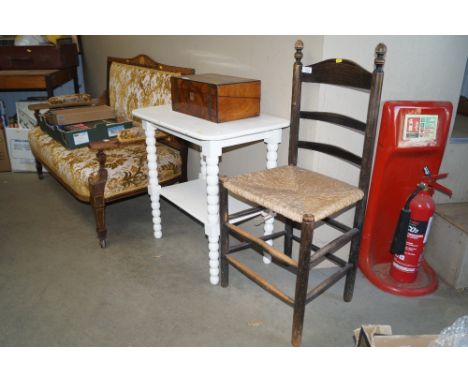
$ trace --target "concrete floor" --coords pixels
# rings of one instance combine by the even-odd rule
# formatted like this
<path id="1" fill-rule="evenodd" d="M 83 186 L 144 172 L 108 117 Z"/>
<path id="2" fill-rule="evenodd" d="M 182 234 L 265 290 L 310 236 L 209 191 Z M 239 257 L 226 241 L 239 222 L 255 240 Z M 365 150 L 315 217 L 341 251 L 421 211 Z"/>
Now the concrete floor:
<path id="1" fill-rule="evenodd" d="M 48 174 L 42 182 L 33 174 L 2 173 L 0 179 L 0 345 L 5 346 L 290 346 L 292 309 L 259 288 L 235 270 L 231 270 L 230 287 L 226 289 L 211 286 L 208 281 L 207 245 L 202 226 L 168 203 L 162 202 L 163 240 L 153 239 L 149 199 L 146 195 L 114 204 L 107 208 L 108 233 L 108 249 L 100 249 L 95 235 L 94 220 L 89 205 L 78 202 Z M 386 294 L 375 288 L 360 274 L 357 279 L 355 297 L 349 305 L 341 300 L 343 280 L 306 307 L 303 346 L 353 346 L 352 330 L 364 323 L 391 324 L 395 334 L 437 333 L 457 318 L 468 313 L 468 293 L 457 292 L 442 283 L 435 295 L 419 298 L 402 298 Z M 274 282 L 291 293 L 293 285 L 291 274 L 274 269 Z M 319 270 L 310 274 L 315 283 L 329 271 Z M 260 272 L 266 268 L 257 256 L 246 255 L 255 261 Z"/>

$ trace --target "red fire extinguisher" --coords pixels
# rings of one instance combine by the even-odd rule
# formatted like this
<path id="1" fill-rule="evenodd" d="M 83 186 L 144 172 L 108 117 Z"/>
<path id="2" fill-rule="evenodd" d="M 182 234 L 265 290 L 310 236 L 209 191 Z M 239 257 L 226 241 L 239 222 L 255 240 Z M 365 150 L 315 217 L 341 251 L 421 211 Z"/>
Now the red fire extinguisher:
<path id="1" fill-rule="evenodd" d="M 391 248 L 391 252 L 394 256 L 393 262 L 390 271 L 390 276 L 398 282 L 409 283 L 416 281 L 418 270 L 423 260 L 423 251 L 429 234 L 433 216 L 435 209 L 435 204 L 432 198 L 435 189 L 452 197 L 452 191 L 436 182 L 439 179 L 447 177 L 447 173 L 436 175 L 431 174 L 429 168 L 425 165 L 424 170 L 425 176 L 417 186 L 416 190 L 410 195 L 403 208 L 397 225 Z"/>

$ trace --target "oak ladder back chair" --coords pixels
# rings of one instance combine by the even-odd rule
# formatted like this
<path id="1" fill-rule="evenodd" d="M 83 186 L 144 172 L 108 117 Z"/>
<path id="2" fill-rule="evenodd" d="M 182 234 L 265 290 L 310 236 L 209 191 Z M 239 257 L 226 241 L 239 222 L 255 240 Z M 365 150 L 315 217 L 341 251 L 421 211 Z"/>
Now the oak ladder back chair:
<path id="1" fill-rule="evenodd" d="M 303 42 L 299 40 L 295 46 L 295 61 L 294 65 L 288 166 L 279 167 L 228 178 L 221 176 L 220 189 L 221 272 L 221 286 L 227 288 L 229 264 L 260 286 L 293 308 L 292 344 L 298 347 L 301 343 L 305 306 L 345 276 L 344 300 L 348 302 L 352 299 L 357 269 L 357 260 L 369 185 L 383 79 L 383 70 L 386 47 L 380 43 L 375 50 L 375 68 L 372 74 L 354 62 L 344 59 L 329 59 L 303 68 L 302 59 Z M 322 83 L 370 91 L 366 123 L 340 114 L 325 112 L 301 111 L 301 92 L 303 83 Z M 339 125 L 364 134 L 363 154 L 362 158 L 334 145 L 299 140 L 300 119 L 311 119 Z M 285 230 L 257 238 L 237 225 L 231 223 L 230 219 L 236 218 L 236 224 L 241 216 L 250 217 L 253 208 L 228 216 L 228 191 L 266 209 L 270 213 L 281 215 L 285 220 Z M 360 167 L 359 183 L 357 187 L 324 175 L 297 167 L 298 148 L 310 149 L 337 157 Z M 236 258 L 232 254 L 246 248 L 256 248 L 261 255 L 264 251 L 270 255 L 274 263 L 296 274 L 295 296 L 292 298 Z M 325 259 L 338 266 L 338 270 L 314 288 L 308 290 L 309 271 Z M 340 232 L 340 236 L 320 248 L 312 243 L 314 229 L 325 223 Z M 336 216 L 354 206 L 356 206 L 353 228 L 336 220 Z M 333 253 L 351 241 L 351 247 L 348 262 Z M 272 246 L 270 240 L 284 236 L 284 253 Z M 299 242 L 299 253 L 297 262 L 292 256 L 292 240 Z M 242 242 L 234 246 L 229 245 L 230 234 Z M 300 238 L 294 235 L 293 227 L 301 230 Z"/>

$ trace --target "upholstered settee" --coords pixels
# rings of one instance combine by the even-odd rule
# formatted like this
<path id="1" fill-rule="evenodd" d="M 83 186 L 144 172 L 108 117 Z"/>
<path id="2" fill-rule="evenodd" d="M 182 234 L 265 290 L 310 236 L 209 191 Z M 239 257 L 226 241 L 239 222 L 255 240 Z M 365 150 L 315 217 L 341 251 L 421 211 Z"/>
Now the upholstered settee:
<path id="1" fill-rule="evenodd" d="M 96 230 L 101 247 L 105 247 L 107 231 L 105 220 L 105 208 L 108 203 L 147 192 L 148 174 L 144 133 L 138 121 L 133 121 L 136 127 L 123 131 L 118 139 L 107 141 L 93 142 L 86 147 L 70 150 L 53 139 L 38 126 L 30 130 L 29 135 L 30 146 L 35 157 L 38 176 L 42 179 L 42 166 L 46 167 L 53 176 L 80 201 L 90 203 L 93 209 L 96 221 Z M 194 69 L 162 65 L 143 55 L 130 59 L 108 58 L 107 79 L 107 92 L 102 98 L 114 109 L 118 118 L 132 120 L 131 112 L 137 108 L 171 103 L 170 77 L 194 73 Z M 176 137 L 161 133 L 158 137 L 158 169 L 160 185 L 165 185 L 186 180 L 187 145 Z M 42 105 L 31 105 L 39 119 Z"/>

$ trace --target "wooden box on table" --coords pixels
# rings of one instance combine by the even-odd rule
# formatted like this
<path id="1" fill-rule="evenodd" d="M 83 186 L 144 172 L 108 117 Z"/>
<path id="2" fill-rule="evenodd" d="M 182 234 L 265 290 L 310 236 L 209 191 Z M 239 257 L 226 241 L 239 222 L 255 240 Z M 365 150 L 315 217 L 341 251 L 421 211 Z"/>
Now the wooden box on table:
<path id="1" fill-rule="evenodd" d="M 172 107 L 174 111 L 180 112 L 218 123 L 258 116 L 260 113 L 260 106 L 261 84 L 259 80 L 248 79 L 218 74 L 202 74 L 198 75 L 190 75 L 179 77 L 171 77 L 171 84 Z"/>

